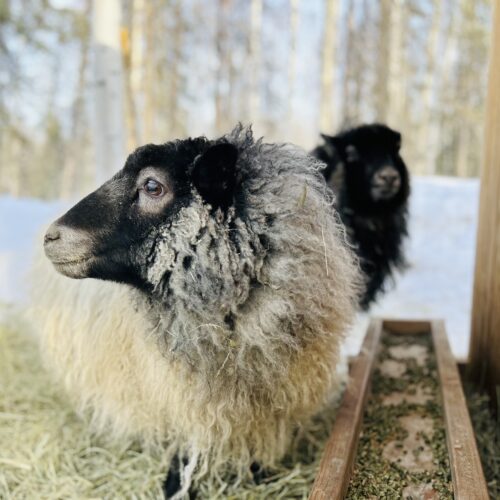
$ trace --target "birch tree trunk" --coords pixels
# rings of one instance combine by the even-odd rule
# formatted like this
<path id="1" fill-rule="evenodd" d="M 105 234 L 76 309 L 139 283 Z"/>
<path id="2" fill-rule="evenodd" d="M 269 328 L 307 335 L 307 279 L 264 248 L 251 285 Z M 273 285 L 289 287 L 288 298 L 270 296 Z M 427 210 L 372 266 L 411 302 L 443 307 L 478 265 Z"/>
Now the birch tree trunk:
<path id="1" fill-rule="evenodd" d="M 356 28 L 353 34 L 353 58 L 352 63 L 353 67 L 352 74 L 353 93 L 349 107 L 352 110 L 345 126 L 350 126 L 361 121 L 363 109 L 370 103 L 371 91 L 368 95 L 367 90 L 370 74 L 374 73 L 369 63 L 370 59 L 369 50 L 371 45 L 373 51 L 375 37 L 371 11 L 372 3 L 368 0 L 362 0 L 361 4 L 362 14 L 362 20 Z M 359 36 L 361 29 L 363 36 Z"/>
<path id="2" fill-rule="evenodd" d="M 295 120 L 294 113 L 294 98 L 296 81 L 297 63 L 297 40 L 299 17 L 299 0 L 289 0 L 290 24 L 289 23 L 290 34 L 290 44 L 288 56 L 288 85 L 287 108 L 286 117 L 287 115 L 287 120 L 288 136 L 294 141 L 294 124 Z"/>
<path id="3" fill-rule="evenodd" d="M 251 12 L 250 35 L 249 45 L 250 73 L 249 108 L 249 116 L 251 121 L 257 129 L 260 124 L 260 78 L 261 74 L 260 70 L 262 57 L 261 52 L 262 46 L 261 42 L 262 30 L 262 9 L 263 7 L 262 0 L 251 0 Z"/>
<path id="4" fill-rule="evenodd" d="M 436 150 L 428 152 L 434 156 L 428 160 L 434 165 L 435 172 L 450 175 L 454 173 L 454 151 L 447 155 L 451 157 L 449 163 L 453 163 L 453 169 L 446 168 L 442 161 L 439 161 L 441 149 L 446 142 L 451 142 L 450 136 L 453 132 L 453 126 L 450 122 L 450 110 L 456 105 L 455 100 L 455 96 L 450 91 L 454 70 L 455 59 L 458 48 L 458 40 L 455 34 L 458 29 L 459 12 L 455 9 L 451 8 L 448 14 L 449 19 L 443 33 L 443 44 L 439 56 L 439 64 L 436 65 L 436 101 L 440 107 L 438 114 L 439 123 L 436 124 L 437 132 L 433 144 Z"/>
<path id="5" fill-rule="evenodd" d="M 177 0 L 173 5 L 173 16 L 175 20 L 175 26 L 173 31 L 172 48 L 173 49 L 171 62 L 169 70 L 170 81 L 168 95 L 168 109 L 169 111 L 168 134 L 170 138 L 177 137 L 185 133 L 185 126 L 182 116 L 182 111 L 180 103 L 182 86 L 182 81 L 181 68 L 183 53 L 182 54 L 185 26 L 182 8 L 182 0 Z"/>
<path id="6" fill-rule="evenodd" d="M 93 80 L 94 106 L 93 115 L 94 121 L 93 130 L 95 151 L 96 181 L 100 184 L 120 168 L 125 158 L 124 101 L 122 59 L 120 44 L 120 27 L 121 15 L 120 0 L 110 0 L 102 1 L 94 0 L 92 22 L 93 68 L 94 82 Z"/>
<path id="7" fill-rule="evenodd" d="M 60 195 L 63 199 L 68 198 L 74 193 L 76 184 L 76 178 L 78 174 L 78 168 L 81 164 L 84 153 L 84 125 L 87 124 L 84 99 L 86 80 L 86 74 L 89 61 L 89 37 L 87 33 L 81 41 L 80 54 L 80 62 L 78 72 L 78 78 L 76 92 L 72 107 L 72 120 L 71 141 L 67 157 L 67 160 L 62 173 Z M 85 12 L 90 18 L 91 6 L 91 0 L 86 0 L 85 8 Z"/>
<path id="8" fill-rule="evenodd" d="M 437 92 L 439 83 L 437 79 L 437 61 L 441 59 L 439 51 L 439 34 L 441 25 L 443 10 L 443 0 L 435 0 L 432 17 L 430 32 L 428 39 L 426 54 L 427 62 L 422 95 L 422 107 L 423 111 L 421 121 L 421 125 L 418 143 L 423 154 L 419 155 L 421 159 L 422 165 L 419 171 L 429 175 L 435 174 L 440 140 L 440 129 L 436 107 L 437 99 Z"/>
<path id="9" fill-rule="evenodd" d="M 156 51 L 155 34 L 157 26 L 156 22 L 155 13 L 156 2 L 150 0 L 145 2 L 144 36 L 145 51 L 149 56 L 143 59 L 143 66 L 141 87 L 143 91 L 143 139 L 147 142 L 153 141 L 154 131 L 155 128 L 154 123 L 155 102 L 154 95 L 154 79 L 156 60 Z"/>
<path id="10" fill-rule="evenodd" d="M 375 81 L 375 109 L 376 119 L 389 124 L 396 128 L 400 128 L 402 124 L 405 91 L 403 62 L 404 40 L 404 7 L 403 0 L 381 0 L 379 12 L 378 31 L 377 58 L 378 63 L 375 69 L 376 76 Z"/>
<path id="11" fill-rule="evenodd" d="M 144 0 L 133 0 L 133 4 L 131 20 L 129 29 L 130 33 L 130 51 L 128 59 L 128 63 L 126 79 L 126 86 L 128 110 L 128 115 L 127 119 L 129 123 L 128 129 L 129 131 L 128 148 L 129 150 L 138 146 L 144 142 L 143 131 L 142 112 L 144 105 L 144 90 L 143 85 L 144 79 L 143 75 L 144 69 L 144 37 L 145 9 Z"/>
<path id="12" fill-rule="evenodd" d="M 463 123 L 462 126 L 459 125 L 457 133 L 458 138 L 457 142 L 456 171 L 456 175 L 459 177 L 467 177 L 469 172 L 469 150 L 470 142 L 469 127 L 468 123 Z"/>
<path id="13" fill-rule="evenodd" d="M 401 128 L 403 124 L 403 116 L 405 92 L 404 71 L 403 67 L 404 61 L 403 53 L 404 51 L 404 39 L 403 20 L 404 0 L 392 0 L 389 12 L 389 28 L 388 49 L 387 47 L 388 57 L 387 92 L 389 98 L 386 104 L 387 108 L 387 119 L 390 125 L 396 128 Z"/>
<path id="14" fill-rule="evenodd" d="M 352 118 L 352 110 L 353 100 L 351 99 L 355 56 L 355 48 L 354 9 L 353 0 L 347 0 L 345 18 L 344 23 L 347 28 L 345 42 L 345 48 L 343 62 L 344 72 L 342 84 L 342 126 L 349 124 Z"/>
<path id="15" fill-rule="evenodd" d="M 338 113 L 336 112 L 335 93 L 336 44 L 339 8 L 337 0 L 325 0 L 325 13 L 323 29 L 323 36 L 321 57 L 320 106 L 320 130 L 324 132 L 333 132 L 338 123 Z"/>
<path id="16" fill-rule="evenodd" d="M 137 22 L 135 8 L 127 17 L 121 29 L 121 42 L 125 103 L 124 103 L 126 127 L 126 142 L 128 152 L 138 146 L 140 142 L 139 131 L 139 126 L 137 117 L 136 100 L 137 94 L 132 87 L 132 70 L 133 47 L 132 45 L 134 26 Z"/>
<path id="17" fill-rule="evenodd" d="M 217 13 L 217 25 L 215 37 L 215 45 L 217 57 L 217 66 L 215 82 L 215 129 L 217 134 L 225 132 L 227 127 L 228 113 L 229 90 L 230 80 L 229 76 L 231 63 L 228 47 L 228 31 L 227 33 L 228 20 L 227 11 L 231 0 L 218 0 Z"/>
<path id="18" fill-rule="evenodd" d="M 378 40 L 377 47 L 378 63 L 375 69 L 375 86 L 374 91 L 375 97 L 374 106 L 376 119 L 382 122 L 387 122 L 388 116 L 389 87 L 387 82 L 390 69 L 390 55 L 391 11 L 391 0 L 381 0 L 379 9 L 378 32 Z"/>

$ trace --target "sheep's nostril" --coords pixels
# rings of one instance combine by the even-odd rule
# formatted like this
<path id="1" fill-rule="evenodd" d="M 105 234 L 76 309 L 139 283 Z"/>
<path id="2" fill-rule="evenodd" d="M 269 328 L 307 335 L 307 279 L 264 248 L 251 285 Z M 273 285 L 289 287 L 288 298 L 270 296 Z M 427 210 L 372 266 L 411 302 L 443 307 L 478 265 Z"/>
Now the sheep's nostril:
<path id="1" fill-rule="evenodd" d="M 46 233 L 44 237 L 44 243 L 47 244 L 53 241 L 57 240 L 61 238 L 61 233 L 59 229 L 55 226 L 54 225 L 50 226 Z"/>
<path id="2" fill-rule="evenodd" d="M 383 176 L 384 181 L 390 186 L 394 185 L 397 181 L 398 180 L 398 176 L 394 174 L 387 174 Z"/>

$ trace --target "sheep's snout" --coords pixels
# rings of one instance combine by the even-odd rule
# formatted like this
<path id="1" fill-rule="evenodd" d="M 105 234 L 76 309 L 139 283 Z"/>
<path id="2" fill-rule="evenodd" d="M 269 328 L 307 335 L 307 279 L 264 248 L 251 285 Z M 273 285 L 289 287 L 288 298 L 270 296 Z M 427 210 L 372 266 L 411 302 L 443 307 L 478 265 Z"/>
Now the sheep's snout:
<path id="1" fill-rule="evenodd" d="M 52 224 L 47 231 L 44 237 L 44 244 L 47 245 L 56 240 L 60 239 L 61 235 L 59 228 L 56 224 Z"/>
<path id="2" fill-rule="evenodd" d="M 86 270 L 93 256 L 91 239 L 86 233 L 80 230 L 71 228 L 55 221 L 48 229 L 44 237 L 44 250 L 46 255 L 51 261 L 56 269 L 61 273 L 67 276 L 75 278 L 81 278 L 86 277 Z"/>
<path id="3" fill-rule="evenodd" d="M 391 166 L 385 166 L 377 171 L 374 176 L 372 181 L 371 192 L 373 199 L 377 201 L 380 200 L 386 200 L 390 199 L 398 193 L 400 189 L 402 181 L 401 180 L 401 176 L 395 167 Z"/>

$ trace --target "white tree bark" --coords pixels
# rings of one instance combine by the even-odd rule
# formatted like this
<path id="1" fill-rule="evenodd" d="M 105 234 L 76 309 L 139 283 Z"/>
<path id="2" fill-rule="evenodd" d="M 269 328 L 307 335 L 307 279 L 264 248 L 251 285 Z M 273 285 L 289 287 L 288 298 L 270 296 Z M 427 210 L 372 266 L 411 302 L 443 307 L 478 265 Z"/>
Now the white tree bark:
<path id="1" fill-rule="evenodd" d="M 120 0 L 94 0 L 92 16 L 93 77 L 93 136 L 96 172 L 96 181 L 100 184 L 121 167 L 125 159 L 125 132 L 124 97 L 122 59 L 120 44 L 120 31 L 121 13 Z"/>
<path id="2" fill-rule="evenodd" d="M 439 52 L 439 33 L 441 26 L 443 7 L 443 0 L 436 0 L 433 9 L 431 26 L 427 44 L 427 65 L 422 94 L 422 108 L 421 131 L 419 135 L 419 150 L 422 151 L 421 160 L 422 166 L 415 165 L 416 169 L 419 173 L 434 174 L 436 170 L 437 157 L 439 152 L 440 132 L 440 128 L 436 111 L 436 98 L 438 89 L 437 72 L 436 64 L 441 58 Z"/>
<path id="3" fill-rule="evenodd" d="M 339 9 L 337 0 L 325 0 L 325 12 L 321 60 L 321 83 L 320 106 L 320 130 L 329 133 L 334 131 L 339 121 L 339 113 L 337 112 L 335 100 L 335 88 L 336 46 L 338 19 Z"/>
<path id="4" fill-rule="evenodd" d="M 143 125 L 143 137 L 146 142 L 153 142 L 157 126 L 155 118 L 156 100 L 155 69 L 157 65 L 158 47 L 157 35 L 159 23 L 156 14 L 157 3 L 150 0 L 144 4 L 144 36 L 145 52 L 149 56 L 142 59 L 143 68 L 141 86 L 143 93 L 142 121 Z"/>
<path id="5" fill-rule="evenodd" d="M 297 65 L 297 40 L 299 17 L 299 0 L 290 0 L 289 4 L 290 14 L 290 42 L 288 66 L 288 85 L 287 108 L 287 119 L 288 135 L 291 140 L 295 141 L 294 132 L 294 98 L 296 81 Z"/>
<path id="6" fill-rule="evenodd" d="M 403 12 L 404 6 L 403 4 L 404 0 L 395 0 L 391 1 L 390 16 L 388 58 L 388 79 L 387 83 L 389 96 L 387 116 L 388 121 L 393 127 L 400 128 L 403 124 L 403 119 L 405 92 L 404 71 L 403 65 L 404 61 L 403 53 L 404 49 Z"/>
<path id="7" fill-rule="evenodd" d="M 217 17 L 215 35 L 215 51 L 217 55 L 217 67 L 215 77 L 215 130 L 217 134 L 224 133 L 229 126 L 228 121 L 230 104 L 229 100 L 230 92 L 230 83 L 231 61 L 228 46 L 228 20 L 229 0 L 218 0 L 217 5 Z"/>
<path id="8" fill-rule="evenodd" d="M 85 132 L 84 130 L 88 124 L 88 117 L 85 111 L 84 101 L 85 87 L 87 83 L 86 77 L 89 55 L 89 41 L 86 37 L 81 43 L 80 62 L 78 72 L 78 79 L 76 91 L 72 107 L 72 120 L 71 141 L 68 148 L 68 153 L 61 178 L 60 197 L 64 199 L 70 198 L 75 192 L 76 180 L 81 169 L 80 165 L 85 154 L 84 141 Z M 90 15 L 90 0 L 87 0 L 86 11 Z"/>
<path id="9" fill-rule="evenodd" d="M 261 45 L 262 25 L 262 12 L 263 4 L 262 0 L 252 0 L 251 5 L 250 44 L 249 42 L 250 62 L 250 81 L 249 104 L 249 118 L 257 129 L 260 121 L 260 77 L 261 57 L 262 43 Z"/>
<path id="10" fill-rule="evenodd" d="M 133 0 L 131 31 L 130 64 L 129 87 L 126 89 L 131 93 L 128 98 L 132 123 L 132 135 L 136 147 L 144 142 L 144 125 L 142 120 L 144 105 L 144 89 L 143 85 L 144 77 L 144 35 L 145 11 L 144 0 Z"/>

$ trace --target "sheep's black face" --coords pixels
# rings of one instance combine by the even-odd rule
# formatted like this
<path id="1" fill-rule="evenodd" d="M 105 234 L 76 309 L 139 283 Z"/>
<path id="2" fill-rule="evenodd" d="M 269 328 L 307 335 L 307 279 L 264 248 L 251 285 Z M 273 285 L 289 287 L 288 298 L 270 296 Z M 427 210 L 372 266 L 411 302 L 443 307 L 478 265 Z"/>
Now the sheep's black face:
<path id="1" fill-rule="evenodd" d="M 334 148 L 340 159 L 345 166 L 346 188 L 351 203 L 359 209 L 371 210 L 388 208 L 398 206 L 405 202 L 409 194 L 409 187 L 408 172 L 403 160 L 400 155 L 401 135 L 397 132 L 383 125 L 365 125 L 334 137 L 323 136 L 326 142 Z"/>
<path id="2" fill-rule="evenodd" d="M 189 204 L 196 192 L 215 209 L 225 210 L 233 202 L 236 179 L 235 170 L 238 154 L 236 147 L 225 142 L 211 143 L 203 138 L 156 145 L 143 146 L 130 155 L 123 169 L 98 189 L 86 197 L 50 226 L 45 236 L 44 246 L 46 254 L 60 273 L 73 278 L 85 278 L 89 277 L 127 283 L 142 288 L 149 288 L 142 267 L 145 242 L 151 240 L 150 235 L 173 218 L 180 208 Z"/>

